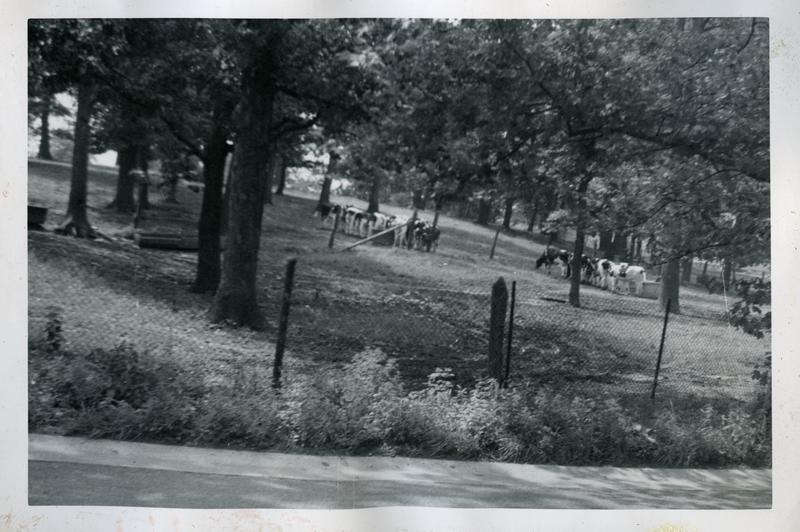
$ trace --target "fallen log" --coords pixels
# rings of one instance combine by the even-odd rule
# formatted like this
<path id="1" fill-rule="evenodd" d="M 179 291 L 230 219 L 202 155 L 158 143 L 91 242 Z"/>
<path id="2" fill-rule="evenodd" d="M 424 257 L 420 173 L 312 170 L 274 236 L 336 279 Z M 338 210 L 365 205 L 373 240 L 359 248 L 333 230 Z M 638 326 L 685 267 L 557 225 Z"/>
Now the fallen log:
<path id="1" fill-rule="evenodd" d="M 160 249 L 186 251 L 197 251 L 199 248 L 199 236 L 164 233 L 135 233 L 134 240 L 140 248 Z M 225 249 L 225 237 L 220 240 L 221 249 Z"/>

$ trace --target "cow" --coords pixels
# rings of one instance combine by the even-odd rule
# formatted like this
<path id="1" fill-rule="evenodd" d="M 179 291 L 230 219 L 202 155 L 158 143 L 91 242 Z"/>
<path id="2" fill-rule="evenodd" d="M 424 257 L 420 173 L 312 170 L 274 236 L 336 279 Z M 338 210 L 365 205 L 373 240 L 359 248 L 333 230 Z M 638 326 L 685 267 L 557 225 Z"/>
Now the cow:
<path id="1" fill-rule="evenodd" d="M 319 214 L 322 222 L 327 225 L 333 226 L 334 222 L 336 216 L 344 212 L 344 207 L 338 204 L 320 204 L 315 207 L 314 215 Z"/>
<path id="2" fill-rule="evenodd" d="M 365 229 L 364 224 L 368 215 L 364 210 L 351 206 L 347 207 L 345 210 L 345 222 L 343 230 L 345 234 L 362 236 L 362 230 Z"/>
<path id="3" fill-rule="evenodd" d="M 614 271 L 618 269 L 618 265 L 615 263 L 607 259 L 599 259 L 595 266 L 597 286 L 603 289 L 613 289 Z"/>
<path id="4" fill-rule="evenodd" d="M 418 251 L 424 248 L 427 251 L 431 251 L 436 252 L 440 235 L 440 231 L 438 227 L 434 227 L 433 225 L 421 220 L 417 220 L 414 225 L 414 231 L 415 247 Z"/>
<path id="5" fill-rule="evenodd" d="M 646 279 L 646 272 L 644 268 L 640 266 L 632 266 L 627 263 L 615 263 L 607 259 L 603 259 L 598 262 L 598 271 L 600 278 L 600 287 L 608 289 L 614 292 L 618 291 L 618 287 L 625 286 L 625 293 L 630 293 L 630 284 L 633 283 L 635 294 L 641 296 L 643 292 L 643 286 Z"/>
<path id="6" fill-rule="evenodd" d="M 405 247 L 407 243 L 408 228 L 406 226 L 409 220 L 407 217 L 401 216 L 394 216 L 390 223 L 390 227 L 395 227 L 394 236 L 394 247 Z"/>
<path id="7" fill-rule="evenodd" d="M 546 268 L 547 275 L 551 274 L 551 271 L 553 264 L 558 264 L 561 268 L 561 273 L 562 277 L 569 277 L 571 272 L 570 267 L 570 253 L 566 250 L 552 248 L 548 246 L 543 254 L 537 259 L 535 267 L 539 269 L 543 264 Z"/>
<path id="8" fill-rule="evenodd" d="M 388 223 L 391 218 L 387 215 L 377 212 L 369 214 L 367 219 L 368 225 L 368 234 L 371 236 L 373 232 L 377 231 L 378 232 L 382 231 L 388 228 Z"/>
<path id="9" fill-rule="evenodd" d="M 581 260 L 581 281 L 586 284 L 594 284 L 593 282 L 596 275 L 596 265 L 597 259 L 592 259 L 586 255 L 582 255 Z"/>
<path id="10" fill-rule="evenodd" d="M 613 289 L 615 290 L 618 284 L 626 285 L 626 293 L 630 293 L 630 283 L 634 284 L 634 291 L 637 296 L 641 296 L 643 293 L 643 286 L 646 279 L 646 272 L 644 268 L 640 266 L 632 266 L 622 262 L 614 274 Z"/>

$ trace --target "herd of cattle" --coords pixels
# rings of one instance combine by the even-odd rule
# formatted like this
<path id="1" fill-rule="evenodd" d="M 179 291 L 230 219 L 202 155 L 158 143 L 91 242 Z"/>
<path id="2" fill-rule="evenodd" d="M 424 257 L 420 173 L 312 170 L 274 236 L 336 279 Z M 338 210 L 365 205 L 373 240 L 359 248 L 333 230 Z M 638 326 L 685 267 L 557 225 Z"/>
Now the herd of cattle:
<path id="1" fill-rule="evenodd" d="M 363 238 L 367 238 L 376 233 L 385 231 L 394 227 L 394 247 L 404 248 L 411 247 L 417 250 L 436 251 L 441 233 L 439 229 L 428 222 L 417 218 L 412 219 L 404 216 L 389 215 L 378 212 L 369 212 L 350 205 L 328 204 L 318 204 L 315 211 L 326 224 L 333 226 L 335 219 L 339 216 L 341 228 L 345 234 Z"/>
<path id="2" fill-rule="evenodd" d="M 646 278 L 645 268 L 624 263 L 616 263 L 608 259 L 591 258 L 585 255 L 581 255 L 581 281 L 607 290 L 630 292 L 630 284 L 634 284 L 635 294 L 641 296 Z M 561 268 L 561 276 L 568 279 L 571 275 L 571 266 L 573 255 L 566 250 L 548 247 L 542 255 L 536 260 L 536 270 L 545 265 L 548 275 L 555 264 Z"/>

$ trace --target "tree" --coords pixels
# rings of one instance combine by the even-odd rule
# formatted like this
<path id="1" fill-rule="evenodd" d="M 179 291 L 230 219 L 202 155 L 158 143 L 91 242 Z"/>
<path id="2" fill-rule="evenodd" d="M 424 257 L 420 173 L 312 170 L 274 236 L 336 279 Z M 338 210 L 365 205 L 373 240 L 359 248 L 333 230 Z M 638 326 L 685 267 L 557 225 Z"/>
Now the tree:
<path id="1" fill-rule="evenodd" d="M 90 224 L 87 216 L 88 158 L 91 141 L 91 120 L 98 90 L 99 79 L 102 75 L 102 55 L 115 52 L 98 46 L 110 28 L 110 23 L 94 20 L 73 20 L 59 21 L 30 19 L 29 24 L 29 54 L 35 78 L 54 81 L 43 84 L 50 86 L 70 86 L 76 95 L 77 107 L 74 134 L 71 181 L 66 217 L 56 230 L 61 233 L 73 234 L 79 237 L 94 237 L 96 233 Z"/>

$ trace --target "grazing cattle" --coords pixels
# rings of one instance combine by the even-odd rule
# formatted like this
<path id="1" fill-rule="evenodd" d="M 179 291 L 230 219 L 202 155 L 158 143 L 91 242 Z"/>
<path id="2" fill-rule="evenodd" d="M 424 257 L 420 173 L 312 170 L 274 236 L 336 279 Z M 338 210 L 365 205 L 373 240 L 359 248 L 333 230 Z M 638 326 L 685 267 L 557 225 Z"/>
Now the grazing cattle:
<path id="1" fill-rule="evenodd" d="M 388 228 L 388 223 L 391 218 L 387 215 L 380 213 L 376 212 L 368 215 L 367 224 L 368 222 L 368 234 L 371 236 L 373 232 L 379 232 L 384 230 Z"/>
<path id="2" fill-rule="evenodd" d="M 418 250 L 424 249 L 427 251 L 431 251 L 435 252 L 438 246 L 438 242 L 440 237 L 440 231 L 438 227 L 433 227 L 433 225 L 421 220 L 417 220 L 414 227 L 415 248 Z"/>
<path id="3" fill-rule="evenodd" d="M 364 223 L 367 217 L 367 213 L 361 209 L 351 206 L 345 209 L 345 224 L 343 229 L 345 233 L 351 235 L 362 236 L 362 230 L 365 229 Z"/>
<path id="4" fill-rule="evenodd" d="M 537 259 L 535 267 L 539 269 L 543 264 L 546 268 L 547 275 L 551 274 L 551 271 L 553 264 L 558 264 L 561 268 L 561 273 L 562 277 L 569 277 L 571 272 L 570 267 L 570 255 L 568 251 L 563 249 L 558 249 L 547 247 L 544 253 Z"/>
<path id="5" fill-rule="evenodd" d="M 394 238 L 394 247 L 405 247 L 407 243 L 408 228 L 406 226 L 409 220 L 407 217 L 401 216 L 394 216 L 390 223 L 390 226 L 395 227 Z"/>
<path id="6" fill-rule="evenodd" d="M 596 270 L 595 265 L 598 260 L 594 259 L 582 254 L 581 261 L 581 282 L 588 284 L 594 284 L 593 281 L 596 274 Z"/>
<path id="7" fill-rule="evenodd" d="M 318 204 L 315 209 L 314 214 L 315 215 L 319 213 L 321 221 L 329 223 L 332 227 L 336 215 L 342 213 L 344 208 L 340 205 L 336 204 Z"/>
<path id="8" fill-rule="evenodd" d="M 646 272 L 644 268 L 640 266 L 631 266 L 626 263 L 621 263 L 615 273 L 614 282 L 614 289 L 620 284 L 626 286 L 626 293 L 630 293 L 630 284 L 634 284 L 635 292 L 636 296 L 641 296 L 643 293 L 643 286 L 646 279 Z"/>
<path id="9" fill-rule="evenodd" d="M 644 268 L 640 266 L 631 266 L 627 263 L 615 263 L 607 259 L 603 259 L 598 262 L 599 267 L 597 270 L 600 277 L 600 287 L 608 289 L 615 293 L 621 287 L 625 287 L 625 293 L 630 293 L 630 284 L 634 284 L 635 294 L 641 296 L 643 292 L 643 286 L 646 279 L 646 272 Z"/>
<path id="10" fill-rule="evenodd" d="M 614 288 L 612 284 L 614 278 L 613 273 L 618 267 L 618 265 L 607 259 L 601 259 L 596 264 L 595 270 L 597 275 L 597 286 L 603 289 L 613 289 Z"/>

